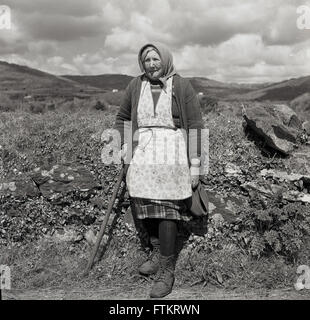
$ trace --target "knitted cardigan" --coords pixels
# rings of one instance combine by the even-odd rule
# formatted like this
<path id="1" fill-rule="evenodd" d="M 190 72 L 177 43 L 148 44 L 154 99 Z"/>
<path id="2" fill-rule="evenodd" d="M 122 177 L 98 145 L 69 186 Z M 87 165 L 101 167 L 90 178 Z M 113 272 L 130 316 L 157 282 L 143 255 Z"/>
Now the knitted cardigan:
<path id="1" fill-rule="evenodd" d="M 177 74 L 173 76 L 172 116 L 174 123 L 177 128 L 181 128 L 185 130 L 187 139 L 187 156 L 189 161 L 194 158 L 200 158 L 202 164 L 205 156 L 201 152 L 201 130 L 204 127 L 201 112 L 201 107 L 197 95 L 189 81 Z M 131 80 L 127 87 L 118 113 L 116 117 L 114 128 L 119 131 L 121 139 L 121 146 L 125 143 L 127 143 L 127 152 L 130 158 L 134 149 L 138 143 L 137 131 L 138 127 L 137 120 L 137 111 L 141 87 L 144 76 L 143 74 Z M 201 170 L 200 175 L 204 174 Z"/>

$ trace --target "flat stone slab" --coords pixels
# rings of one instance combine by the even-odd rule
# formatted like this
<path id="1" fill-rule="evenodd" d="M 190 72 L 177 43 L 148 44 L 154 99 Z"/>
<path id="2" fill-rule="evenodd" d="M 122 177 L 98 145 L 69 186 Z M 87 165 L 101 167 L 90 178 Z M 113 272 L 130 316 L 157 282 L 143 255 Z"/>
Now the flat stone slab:
<path id="1" fill-rule="evenodd" d="M 98 186 L 94 180 L 93 176 L 89 170 L 82 166 L 75 167 L 71 165 L 54 165 L 48 170 L 43 169 L 39 168 L 35 169 L 35 173 L 31 176 L 38 186 L 43 196 L 50 199 L 52 195 L 56 193 L 66 194 L 66 193 L 77 190 L 80 191 L 90 191 Z"/>
<path id="2" fill-rule="evenodd" d="M 4 180 L 0 180 L 0 196 L 13 196 L 14 198 L 27 197 L 34 197 L 39 196 L 40 192 L 38 188 L 32 179 L 28 177 L 24 177 L 16 178 L 14 177 L 10 180 L 6 179 Z"/>
<path id="3" fill-rule="evenodd" d="M 220 214 L 226 222 L 231 222 L 235 221 L 237 217 L 237 213 L 244 204 L 244 199 L 240 197 L 232 195 L 222 195 L 219 193 L 214 191 L 206 190 L 207 192 L 209 203 L 209 217 L 215 216 L 217 220 Z"/>
<path id="4" fill-rule="evenodd" d="M 310 175 L 304 175 L 296 173 L 294 173 L 288 174 L 288 173 L 284 171 L 280 171 L 269 169 L 271 170 L 263 169 L 260 173 L 261 176 L 268 177 L 277 178 L 280 180 L 286 180 L 292 182 L 300 180 L 309 181 L 310 181 Z"/>
<path id="5" fill-rule="evenodd" d="M 310 203 L 310 194 L 305 194 L 301 192 L 295 191 L 288 191 L 283 193 L 283 198 L 289 201 L 297 201 L 305 203 Z"/>
<path id="6" fill-rule="evenodd" d="M 257 192 L 261 194 L 262 195 L 269 197 L 273 196 L 275 193 L 284 191 L 283 190 L 283 187 L 279 186 L 280 185 L 272 184 L 268 183 L 260 184 L 256 182 L 249 182 L 242 184 L 241 187 L 242 188 L 250 193 L 251 192 Z"/>

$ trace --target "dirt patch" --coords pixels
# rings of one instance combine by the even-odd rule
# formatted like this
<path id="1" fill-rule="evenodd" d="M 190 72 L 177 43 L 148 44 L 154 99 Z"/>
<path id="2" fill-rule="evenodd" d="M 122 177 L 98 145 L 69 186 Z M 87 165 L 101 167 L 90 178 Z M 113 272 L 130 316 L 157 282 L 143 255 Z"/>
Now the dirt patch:
<path id="1" fill-rule="evenodd" d="M 3 292 L 3 299 L 6 300 L 147 300 L 149 299 L 148 295 L 149 287 L 134 288 L 133 290 L 128 290 L 128 288 L 116 287 L 91 290 L 87 289 L 88 290 L 78 288 L 74 289 L 50 289 L 28 290 L 7 290 Z M 250 291 L 228 290 L 212 288 L 176 288 L 171 294 L 161 300 L 310 300 L 310 294 L 309 290 L 305 291 L 297 291 L 292 288 L 273 290 L 254 290 Z"/>

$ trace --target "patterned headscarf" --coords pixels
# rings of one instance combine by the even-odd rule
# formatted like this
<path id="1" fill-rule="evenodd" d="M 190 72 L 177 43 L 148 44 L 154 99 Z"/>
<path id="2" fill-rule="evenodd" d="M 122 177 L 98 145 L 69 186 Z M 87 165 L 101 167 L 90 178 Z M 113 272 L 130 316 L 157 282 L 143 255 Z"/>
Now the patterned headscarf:
<path id="1" fill-rule="evenodd" d="M 151 50 L 155 50 L 159 55 L 160 56 L 163 68 L 163 74 L 159 79 L 163 84 L 165 89 L 167 79 L 176 74 L 177 73 L 175 68 L 173 64 L 173 58 L 171 53 L 170 52 L 164 45 L 160 44 L 145 44 L 140 50 L 138 56 L 138 60 L 141 71 L 145 73 L 145 71 L 143 63 L 146 56 Z"/>

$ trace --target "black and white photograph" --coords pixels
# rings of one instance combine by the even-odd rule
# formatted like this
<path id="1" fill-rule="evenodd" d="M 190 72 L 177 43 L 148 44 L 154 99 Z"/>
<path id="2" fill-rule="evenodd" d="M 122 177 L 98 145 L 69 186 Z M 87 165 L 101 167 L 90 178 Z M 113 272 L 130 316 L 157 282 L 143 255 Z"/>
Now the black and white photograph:
<path id="1" fill-rule="evenodd" d="M 310 0 L 52 0 L 0 0 L 0 300 L 99 300 L 103 303 L 102 316 L 130 318 L 197 317 L 205 313 L 210 301 L 310 300 Z"/>

